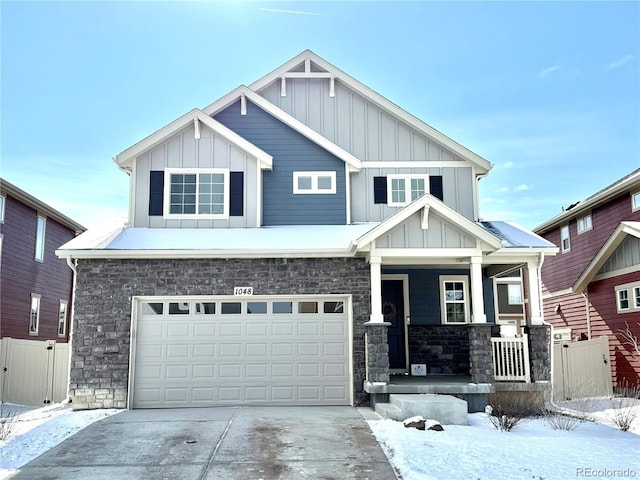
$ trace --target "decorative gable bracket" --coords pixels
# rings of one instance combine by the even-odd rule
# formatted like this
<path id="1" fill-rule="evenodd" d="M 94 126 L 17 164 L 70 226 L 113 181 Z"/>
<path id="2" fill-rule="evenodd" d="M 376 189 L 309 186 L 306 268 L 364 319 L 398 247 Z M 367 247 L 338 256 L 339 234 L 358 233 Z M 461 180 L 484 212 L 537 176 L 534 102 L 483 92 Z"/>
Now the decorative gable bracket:
<path id="1" fill-rule="evenodd" d="M 427 230 L 428 228 L 428 220 L 430 208 L 430 204 L 426 204 L 422 210 L 421 222 L 421 226 L 422 230 Z"/>
<path id="2" fill-rule="evenodd" d="M 286 78 L 314 78 L 319 79 L 328 78 L 330 82 L 329 87 L 329 97 L 335 97 L 335 75 L 326 71 L 312 71 L 311 66 L 311 61 L 308 57 L 304 62 L 304 71 L 289 71 L 284 73 L 280 78 L 281 82 L 280 95 L 282 97 L 286 97 Z"/>

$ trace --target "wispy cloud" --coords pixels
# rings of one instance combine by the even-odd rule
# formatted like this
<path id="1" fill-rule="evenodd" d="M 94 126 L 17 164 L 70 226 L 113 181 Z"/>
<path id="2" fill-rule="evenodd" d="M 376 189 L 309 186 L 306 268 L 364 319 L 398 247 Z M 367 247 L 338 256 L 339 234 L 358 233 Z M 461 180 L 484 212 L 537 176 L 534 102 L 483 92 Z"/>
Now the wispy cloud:
<path id="1" fill-rule="evenodd" d="M 619 58 L 609 63 L 605 68 L 605 70 L 610 70 L 621 67 L 623 65 L 635 58 L 634 55 L 626 55 L 624 56 Z"/>
<path id="2" fill-rule="evenodd" d="M 291 10 L 275 9 L 267 8 L 260 8 L 257 10 L 261 11 L 274 13 L 278 13 L 298 15 L 322 16 L 329 16 L 327 14 L 316 12 L 303 11 Z"/>
<path id="3" fill-rule="evenodd" d="M 497 190 L 497 193 L 507 193 L 509 190 L 509 188 L 505 186 L 506 187 L 502 187 Z"/>
<path id="4" fill-rule="evenodd" d="M 557 71 L 561 69 L 562 68 L 558 65 L 554 65 L 554 66 L 549 67 L 542 70 L 538 72 L 538 74 L 539 78 L 543 79 L 543 80 L 549 77 L 552 73 Z"/>
<path id="5" fill-rule="evenodd" d="M 515 187 L 514 191 L 526 191 L 530 190 L 530 187 L 526 184 L 521 184 L 516 187 Z"/>
<path id="6" fill-rule="evenodd" d="M 509 161 L 504 164 L 504 168 L 512 168 L 514 165 L 514 163 L 510 161 Z"/>

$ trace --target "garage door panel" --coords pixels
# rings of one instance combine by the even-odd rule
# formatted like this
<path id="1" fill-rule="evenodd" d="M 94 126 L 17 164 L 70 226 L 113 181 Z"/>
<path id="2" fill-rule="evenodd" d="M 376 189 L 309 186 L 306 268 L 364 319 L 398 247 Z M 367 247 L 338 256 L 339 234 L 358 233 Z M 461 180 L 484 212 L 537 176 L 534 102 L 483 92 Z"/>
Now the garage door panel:
<path id="1" fill-rule="evenodd" d="M 345 302 L 328 302 L 330 307 L 315 299 L 290 301 L 276 300 L 211 301 L 191 300 L 169 301 L 152 301 L 153 308 L 141 307 L 139 311 L 154 312 L 137 318 L 133 384 L 133 408 L 250 404 L 309 405 L 345 405 L 350 403 L 349 346 L 347 313 L 335 311 L 339 303 L 342 309 Z"/>

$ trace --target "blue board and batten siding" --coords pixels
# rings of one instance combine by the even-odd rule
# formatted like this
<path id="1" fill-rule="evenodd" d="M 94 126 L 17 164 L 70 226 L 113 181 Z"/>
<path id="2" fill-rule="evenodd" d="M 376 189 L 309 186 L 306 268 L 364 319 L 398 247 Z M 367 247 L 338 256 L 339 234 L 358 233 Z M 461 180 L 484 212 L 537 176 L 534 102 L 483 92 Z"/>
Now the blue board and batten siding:
<path id="1" fill-rule="evenodd" d="M 321 147 L 253 104 L 247 101 L 247 115 L 241 115 L 239 101 L 217 114 L 214 118 L 273 157 L 273 171 L 263 171 L 263 225 L 335 225 L 346 224 L 346 202 L 345 163 Z M 336 172 L 336 194 L 293 194 L 293 171 L 327 171 Z"/>
<path id="2" fill-rule="evenodd" d="M 408 274 L 411 325 L 442 325 L 441 308 L 440 275 L 464 275 L 468 277 L 470 273 L 468 269 L 453 269 L 383 268 L 382 274 Z M 494 300 L 493 279 L 489 277 L 483 277 L 483 298 L 486 318 L 488 323 L 495 323 L 495 311 Z"/>

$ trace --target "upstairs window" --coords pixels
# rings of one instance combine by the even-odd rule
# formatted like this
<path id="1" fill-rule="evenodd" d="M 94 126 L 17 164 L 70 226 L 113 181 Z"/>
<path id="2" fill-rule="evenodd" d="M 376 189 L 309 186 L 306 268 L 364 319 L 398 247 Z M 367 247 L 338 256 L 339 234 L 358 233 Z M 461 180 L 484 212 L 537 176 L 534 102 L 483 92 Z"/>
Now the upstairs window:
<path id="1" fill-rule="evenodd" d="M 68 305 L 68 301 L 61 300 L 59 304 L 58 330 L 58 337 L 65 337 L 66 333 L 67 313 Z"/>
<path id="2" fill-rule="evenodd" d="M 632 194 L 632 211 L 636 211 L 636 210 L 640 209 L 640 192 L 636 192 Z"/>
<path id="3" fill-rule="evenodd" d="M 184 218 L 201 217 L 210 218 L 225 218 L 229 216 L 229 171 L 225 169 L 200 169 L 196 170 L 180 169 L 166 169 L 165 174 L 164 210 L 167 217 Z"/>
<path id="4" fill-rule="evenodd" d="M 41 295 L 32 293 L 31 296 L 31 302 L 29 324 L 29 335 L 38 335 L 39 327 L 39 321 L 40 307 Z"/>
<path id="5" fill-rule="evenodd" d="M 4 222 L 5 210 L 5 204 L 6 202 L 5 197 L 0 195 L 0 223 L 2 223 Z"/>
<path id="6" fill-rule="evenodd" d="M 561 228 L 561 249 L 562 253 L 570 251 L 570 240 L 569 227 L 570 226 L 566 225 L 562 227 Z"/>
<path id="7" fill-rule="evenodd" d="M 583 233 L 592 229 L 592 219 L 591 214 L 589 214 L 582 217 L 577 220 L 577 230 L 578 234 L 579 234 Z"/>
<path id="8" fill-rule="evenodd" d="M 44 261 L 45 239 L 46 221 L 45 217 L 38 215 L 37 220 L 36 242 L 35 247 L 35 260 L 40 261 L 40 262 Z"/>
<path id="9" fill-rule="evenodd" d="M 336 194 L 336 172 L 332 171 L 323 171 L 321 172 L 293 172 L 293 194 Z"/>
<path id="10" fill-rule="evenodd" d="M 615 287 L 617 306 L 617 313 L 637 312 L 640 311 L 640 282 L 636 282 L 620 285 Z"/>
<path id="11" fill-rule="evenodd" d="M 420 197 L 426 193 L 426 187 L 428 179 L 428 175 L 394 175 L 387 176 L 387 204 L 390 206 L 404 206 Z"/>

